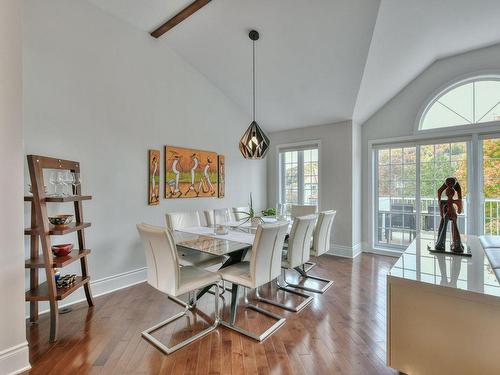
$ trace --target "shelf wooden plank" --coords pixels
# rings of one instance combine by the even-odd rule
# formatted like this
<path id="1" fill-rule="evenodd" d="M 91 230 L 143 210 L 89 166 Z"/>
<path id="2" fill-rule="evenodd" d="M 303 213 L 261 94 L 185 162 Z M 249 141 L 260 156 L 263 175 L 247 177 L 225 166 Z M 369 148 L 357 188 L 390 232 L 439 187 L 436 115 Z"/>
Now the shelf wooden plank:
<path id="1" fill-rule="evenodd" d="M 65 256 L 59 257 L 54 256 L 52 266 L 54 268 L 60 268 L 68 265 L 81 258 L 90 254 L 91 250 L 87 249 L 83 249 L 81 250 L 77 249 L 73 249 L 71 253 Z M 40 257 L 25 259 L 25 268 L 44 268 L 45 266 L 44 260 L 43 256 L 38 256 Z"/>
<path id="2" fill-rule="evenodd" d="M 72 196 L 66 196 L 58 197 L 48 196 L 42 199 L 43 201 L 48 202 L 58 203 L 71 202 L 88 200 L 92 200 L 92 196 L 88 195 L 76 195 Z M 25 196 L 24 199 L 25 202 L 32 202 L 33 200 L 33 196 Z"/>
<path id="3" fill-rule="evenodd" d="M 56 227 L 50 224 L 49 235 L 63 235 L 77 231 L 91 226 L 91 223 L 85 222 L 83 223 L 71 223 L 63 227 Z M 41 229 L 37 228 L 28 228 L 26 229 L 25 230 L 25 235 L 38 235 Z"/>
<path id="4" fill-rule="evenodd" d="M 26 301 L 48 301 L 49 299 L 48 289 L 47 282 L 44 282 L 36 288 L 27 291 L 25 295 Z M 56 300 L 62 300 L 79 288 L 90 281 L 90 277 L 85 277 L 77 276 L 74 284 L 66 288 L 57 288 L 57 293 Z"/>

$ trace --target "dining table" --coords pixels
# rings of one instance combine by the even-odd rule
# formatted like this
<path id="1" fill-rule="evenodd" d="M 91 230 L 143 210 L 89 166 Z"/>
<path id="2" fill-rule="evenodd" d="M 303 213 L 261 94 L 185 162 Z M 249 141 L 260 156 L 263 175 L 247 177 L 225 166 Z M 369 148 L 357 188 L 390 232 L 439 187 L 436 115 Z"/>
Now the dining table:
<path id="1" fill-rule="evenodd" d="M 185 249 L 192 250 L 216 256 L 222 256 L 227 257 L 219 269 L 221 269 L 243 261 L 248 251 L 252 247 L 257 227 L 252 225 L 249 221 L 242 221 L 238 222 L 231 222 L 226 224 L 227 234 L 216 234 L 214 227 L 204 226 L 186 227 L 176 229 L 173 234 L 177 246 L 180 250 Z M 198 291 L 196 299 L 200 298 L 209 291 L 210 285 Z M 262 223 L 275 223 L 279 221 L 275 218 L 263 218 Z"/>
<path id="2" fill-rule="evenodd" d="M 174 231 L 174 237 L 177 246 L 180 250 L 185 249 L 192 250 L 216 256 L 223 256 L 226 258 L 219 269 L 231 266 L 244 260 L 247 253 L 253 244 L 257 227 L 248 221 L 241 221 L 226 223 L 227 232 L 224 234 L 217 234 L 214 227 L 204 226 L 189 227 L 179 228 Z M 288 234 L 292 225 L 291 219 L 262 218 L 261 222 L 262 224 L 288 221 Z M 195 299 L 198 300 L 210 290 L 210 285 L 198 291 Z M 307 277 L 307 272 L 302 268 L 296 267 L 294 268 L 302 277 Z M 231 311 L 235 310 L 237 296 L 233 295 L 231 299 Z M 238 289 L 236 285 L 233 285 L 232 294 L 237 294 Z M 195 297 L 189 301 L 190 304 L 194 303 Z"/>

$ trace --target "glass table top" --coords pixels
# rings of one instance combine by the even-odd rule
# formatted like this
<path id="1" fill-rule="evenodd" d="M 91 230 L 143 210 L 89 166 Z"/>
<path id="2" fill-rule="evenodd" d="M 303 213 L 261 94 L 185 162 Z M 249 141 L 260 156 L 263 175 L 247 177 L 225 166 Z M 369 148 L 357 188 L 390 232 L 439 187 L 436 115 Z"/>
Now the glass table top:
<path id="1" fill-rule="evenodd" d="M 205 235 L 185 232 L 175 231 L 174 236 L 177 246 L 186 248 L 218 256 L 229 254 L 233 252 L 251 248 L 250 244 L 219 238 L 212 237 Z"/>
<path id="2" fill-rule="evenodd" d="M 467 244 L 472 254 L 472 257 L 442 254 L 434 254 L 429 251 L 427 245 L 434 245 L 434 239 L 430 237 L 418 236 L 402 254 L 390 271 L 388 276 L 463 290 L 493 296 L 500 297 L 500 284 L 481 245 L 478 236 L 462 236 L 462 242 Z"/>

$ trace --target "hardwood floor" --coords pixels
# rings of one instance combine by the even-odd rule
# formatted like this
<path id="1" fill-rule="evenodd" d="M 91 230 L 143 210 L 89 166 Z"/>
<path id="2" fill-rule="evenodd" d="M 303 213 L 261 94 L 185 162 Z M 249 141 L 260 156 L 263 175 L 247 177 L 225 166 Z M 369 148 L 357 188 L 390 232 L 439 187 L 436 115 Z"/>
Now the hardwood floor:
<path id="1" fill-rule="evenodd" d="M 228 329 L 221 327 L 198 341 L 168 356 L 163 354 L 141 337 L 140 332 L 183 309 L 145 283 L 94 299 L 97 305 L 91 310 L 84 303 L 73 306 L 73 311 L 60 316 L 60 338 L 56 344 L 48 344 L 49 317 L 43 315 L 38 324 L 27 323 L 27 335 L 30 346 L 30 361 L 33 367 L 29 374 L 371 374 L 397 374 L 385 366 L 386 302 L 386 274 L 396 258 L 363 254 L 353 260 L 329 256 L 322 256 L 311 273 L 335 280 L 333 286 L 322 295 L 316 294 L 313 302 L 299 313 L 287 312 L 268 304 L 256 303 L 261 307 L 285 316 L 287 323 L 264 342 L 259 343 Z M 213 317 L 213 295 L 206 294 L 199 302 L 199 313 L 191 314 L 160 330 L 155 334 L 164 342 L 174 343 L 207 325 L 203 311 Z M 240 309 L 237 323 L 254 330 L 263 330 L 269 322 L 252 310 Z M 224 295 L 226 306 L 230 300 L 230 293 Z M 262 295 L 269 295 L 270 289 L 264 287 Z"/>

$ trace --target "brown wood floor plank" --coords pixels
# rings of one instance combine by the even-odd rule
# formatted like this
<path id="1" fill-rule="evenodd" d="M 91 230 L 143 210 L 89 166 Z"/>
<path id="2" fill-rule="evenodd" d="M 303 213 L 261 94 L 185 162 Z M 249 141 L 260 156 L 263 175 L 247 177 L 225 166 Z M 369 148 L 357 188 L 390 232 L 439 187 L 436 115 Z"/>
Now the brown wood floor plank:
<path id="1" fill-rule="evenodd" d="M 395 262 L 394 258 L 363 254 L 353 260 L 329 256 L 319 258 L 313 274 L 334 280 L 334 284 L 325 294 L 314 294 L 314 301 L 299 313 L 292 313 L 267 304 L 257 303 L 249 292 L 251 302 L 287 318 L 287 323 L 264 342 L 260 343 L 222 327 L 190 345 L 170 355 L 165 355 L 141 337 L 141 331 L 183 310 L 181 306 L 167 299 L 165 295 L 143 283 L 95 299 L 96 306 L 89 310 L 85 303 L 74 305 L 71 313 L 60 316 L 60 338 L 57 343 L 48 344 L 49 318 L 43 314 L 37 324 L 27 323 L 27 335 L 30 347 L 31 374 L 198 374 L 202 375 L 241 374 L 250 375 L 273 374 L 377 374 L 384 375 L 397 373 L 385 366 L 386 302 L 386 273 Z M 155 337 L 170 346 L 209 325 L 203 318 L 212 319 L 214 312 L 214 296 L 207 293 L 198 303 L 197 310 L 155 332 Z M 244 309 L 242 299 L 236 323 L 255 332 L 261 332 L 274 322 L 252 310 Z M 230 292 L 224 295 L 224 316 L 228 319 Z M 289 272 L 288 279 L 299 282 L 297 273 Z M 275 289 L 264 287 L 263 294 L 275 293 Z M 306 285 L 316 285 L 310 279 Z"/>

